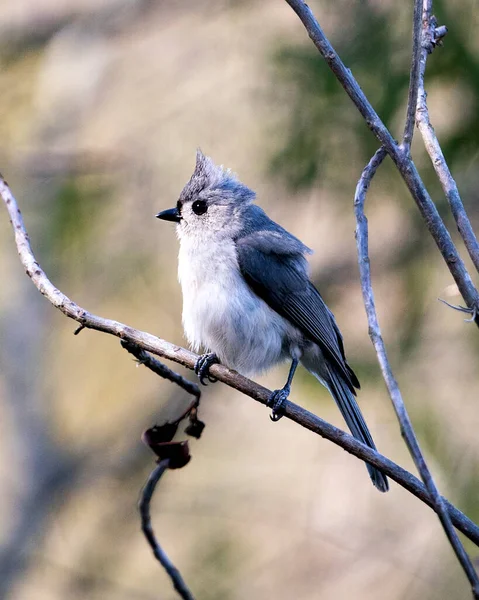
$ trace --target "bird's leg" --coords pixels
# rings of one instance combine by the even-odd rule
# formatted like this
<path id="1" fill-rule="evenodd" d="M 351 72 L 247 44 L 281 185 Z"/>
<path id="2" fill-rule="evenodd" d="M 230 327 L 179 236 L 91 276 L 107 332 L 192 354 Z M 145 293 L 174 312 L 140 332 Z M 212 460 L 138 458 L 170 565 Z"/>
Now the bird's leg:
<path id="1" fill-rule="evenodd" d="M 206 379 L 213 383 L 218 380 L 209 374 L 209 368 L 214 364 L 220 363 L 219 359 L 215 353 L 207 353 L 200 356 L 196 362 L 194 368 L 195 373 L 199 377 L 201 385 L 207 385 Z"/>
<path id="2" fill-rule="evenodd" d="M 272 408 L 272 412 L 270 416 L 271 420 L 275 422 L 282 418 L 282 412 L 284 403 L 287 399 L 290 393 L 291 385 L 295 372 L 299 362 L 298 358 L 293 358 L 287 381 L 284 387 L 281 389 L 273 391 L 267 403 L 267 406 Z"/>

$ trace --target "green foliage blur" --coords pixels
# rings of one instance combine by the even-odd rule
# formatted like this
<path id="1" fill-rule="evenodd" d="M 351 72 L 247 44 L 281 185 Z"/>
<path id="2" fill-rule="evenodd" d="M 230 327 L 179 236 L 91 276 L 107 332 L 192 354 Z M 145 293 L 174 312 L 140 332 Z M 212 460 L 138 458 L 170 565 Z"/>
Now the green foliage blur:
<path id="1" fill-rule="evenodd" d="M 280 174 L 292 189 L 312 186 L 320 179 L 331 177 L 335 186 L 344 180 L 338 167 L 338 156 L 344 155 L 344 147 L 348 148 L 348 153 L 366 163 L 377 148 L 376 139 L 366 131 L 364 120 L 356 111 L 352 110 L 350 101 L 325 62 L 311 43 L 298 45 L 283 44 L 274 55 L 280 81 L 290 89 L 289 115 L 284 124 L 285 140 L 271 160 L 271 169 L 274 174 Z M 330 38 L 346 66 L 351 70 L 382 120 L 398 139 L 402 133 L 400 125 L 409 83 L 410 54 L 404 41 L 410 39 L 411 31 L 404 24 L 404 13 L 398 6 L 385 4 L 380 7 L 370 2 L 347 3 L 343 2 L 327 2 L 328 8 L 342 24 Z M 448 33 L 444 41 L 445 47 L 439 47 L 428 59 L 426 81 L 428 89 L 437 85 L 456 88 L 466 101 L 466 109 L 454 126 L 441 138 L 441 145 L 451 169 L 455 171 L 473 163 L 479 153 L 479 62 L 473 34 L 463 35 L 469 30 L 466 11 L 455 10 L 441 0 L 434 3 L 435 14 L 439 24 L 448 23 Z M 423 176 L 427 184 L 438 183 L 430 168 Z M 445 200 L 440 198 L 440 207 L 445 208 Z M 341 16 L 348 13 L 347 21 Z M 400 18 L 400 26 L 394 26 Z"/>

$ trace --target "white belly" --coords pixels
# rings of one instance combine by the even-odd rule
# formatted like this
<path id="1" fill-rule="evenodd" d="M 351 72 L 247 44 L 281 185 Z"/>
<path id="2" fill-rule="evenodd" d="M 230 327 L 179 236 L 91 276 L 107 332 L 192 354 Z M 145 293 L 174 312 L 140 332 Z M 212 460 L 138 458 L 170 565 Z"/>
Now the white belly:
<path id="1" fill-rule="evenodd" d="M 239 272 L 234 244 L 223 240 L 220 247 L 216 247 L 210 243 L 194 247 L 182 239 L 179 257 L 179 278 L 183 293 L 183 323 L 185 334 L 192 348 L 197 351 L 202 347 L 208 351 L 215 352 L 223 364 L 245 375 L 251 375 L 265 370 L 288 356 L 289 352 L 287 341 L 290 327 L 286 321 L 250 290 Z"/>

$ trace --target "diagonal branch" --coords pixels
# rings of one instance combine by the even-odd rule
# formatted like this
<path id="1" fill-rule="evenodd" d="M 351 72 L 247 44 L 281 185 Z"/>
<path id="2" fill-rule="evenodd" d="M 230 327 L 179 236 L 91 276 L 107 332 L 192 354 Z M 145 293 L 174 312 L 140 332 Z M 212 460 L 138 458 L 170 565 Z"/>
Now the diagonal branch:
<path id="1" fill-rule="evenodd" d="M 364 301 L 369 323 L 370 335 L 376 350 L 385 381 L 398 418 L 403 436 L 429 493 L 431 500 L 451 544 L 471 584 L 475 599 L 479 597 L 479 578 L 452 525 L 443 502 L 423 457 L 398 387 L 391 370 L 377 320 L 370 278 L 367 235 L 367 223 L 363 210 L 366 193 L 371 179 L 387 153 L 391 156 L 409 189 L 443 257 L 478 325 L 477 312 L 479 295 L 454 245 L 453 241 L 428 193 L 410 156 L 410 143 L 412 139 L 413 125 L 412 117 L 419 87 L 423 78 L 421 57 L 423 52 L 419 43 L 421 31 L 421 19 L 420 2 L 415 0 L 414 19 L 413 50 L 408 105 L 403 144 L 399 147 L 374 110 L 349 70 L 345 66 L 324 34 L 308 6 L 301 0 L 286 0 L 300 18 L 314 43 L 382 145 L 363 172 L 356 191 L 355 208 L 357 223 L 357 234 L 358 256 Z M 423 0 L 426 4 L 432 0 Z"/>
<path id="2" fill-rule="evenodd" d="M 463 569 L 471 584 L 474 598 L 479 598 L 479 577 L 453 526 L 444 501 L 439 492 L 422 453 L 398 385 L 391 368 L 378 321 L 371 279 L 369 254 L 368 249 L 368 222 L 363 210 L 370 182 L 387 153 L 381 147 L 375 154 L 363 171 L 356 189 L 354 204 L 357 223 L 356 234 L 358 257 L 362 292 L 368 320 L 370 338 L 376 351 L 382 374 L 401 428 L 401 433 L 421 477 L 429 493 L 433 507 L 439 518 L 451 545 Z"/>
<path id="3" fill-rule="evenodd" d="M 160 479 L 169 466 L 169 459 L 162 459 L 150 474 L 146 483 L 142 491 L 138 507 L 141 516 L 142 530 L 152 550 L 155 557 L 164 568 L 171 580 L 175 589 L 183 600 L 194 600 L 194 597 L 188 587 L 179 571 L 171 561 L 163 549 L 158 542 L 151 524 L 150 509 L 150 503 L 156 487 Z"/>
<path id="4" fill-rule="evenodd" d="M 18 205 L 6 182 L 0 178 L 0 194 L 6 205 L 15 235 L 16 244 L 20 259 L 27 274 L 37 288 L 52 304 L 68 317 L 76 321 L 85 328 L 96 330 L 113 335 L 142 349 L 187 367 L 193 370 L 198 356 L 192 352 L 147 333 L 133 328 L 116 321 L 99 317 L 88 312 L 72 301 L 51 283 L 34 256 Z M 363 444 L 347 433 L 339 429 L 292 402 L 286 401 L 284 408 L 284 416 L 311 431 L 334 443 L 358 458 L 380 469 L 393 480 L 433 509 L 433 504 L 425 487 L 416 477 L 389 459 Z M 230 387 L 266 406 L 272 392 L 264 387 L 219 364 L 214 364 L 210 370 L 212 375 Z M 454 525 L 479 547 L 479 527 L 448 501 L 444 500 Z"/>
<path id="5" fill-rule="evenodd" d="M 198 439 L 201 437 L 205 424 L 198 419 L 198 410 L 201 398 L 201 391 L 198 385 L 188 380 L 171 369 L 147 352 L 138 346 L 122 339 L 121 346 L 136 358 L 138 366 L 143 365 L 159 376 L 174 383 L 190 394 L 194 396 L 194 399 L 178 417 L 173 421 L 169 421 L 162 426 L 155 426 L 143 434 L 143 439 L 157 455 L 163 457 L 163 452 L 157 453 L 158 446 L 165 442 L 171 442 L 174 436 L 180 422 L 188 416 L 189 424 L 184 431 L 188 435 L 192 436 Z M 174 466 L 170 462 L 170 468 L 179 468 Z M 165 439 L 165 433 L 168 438 L 170 439 Z"/>
<path id="6" fill-rule="evenodd" d="M 397 143 L 372 106 L 349 69 L 344 64 L 325 35 L 308 5 L 302 0 L 285 0 L 299 17 L 313 42 L 363 117 L 367 125 L 371 130 L 392 159 L 406 184 L 423 218 L 425 223 L 454 279 L 463 298 L 469 308 L 479 307 L 479 294 L 473 283 L 464 263 L 457 250 L 448 231 L 422 181 L 416 167 L 409 154 Z M 476 316 L 475 324 L 479 327 L 479 316 Z"/>
<path id="7" fill-rule="evenodd" d="M 144 365 L 156 374 L 165 379 L 174 383 L 193 396 L 199 401 L 201 396 L 201 391 L 198 385 L 183 377 L 137 346 L 122 340 L 121 345 L 125 349 L 137 359 L 139 365 Z"/>
<path id="8" fill-rule="evenodd" d="M 422 42 L 420 52 L 419 92 L 416 111 L 416 121 L 427 151 L 449 204 L 459 232 L 463 240 L 470 257 L 477 271 L 479 272 L 479 244 L 465 209 L 455 181 L 451 173 L 430 120 L 427 102 L 427 96 L 424 85 L 427 57 L 447 31 L 443 28 L 436 28 L 436 23 L 432 14 L 432 0 L 424 0 L 424 5 L 422 19 Z"/>

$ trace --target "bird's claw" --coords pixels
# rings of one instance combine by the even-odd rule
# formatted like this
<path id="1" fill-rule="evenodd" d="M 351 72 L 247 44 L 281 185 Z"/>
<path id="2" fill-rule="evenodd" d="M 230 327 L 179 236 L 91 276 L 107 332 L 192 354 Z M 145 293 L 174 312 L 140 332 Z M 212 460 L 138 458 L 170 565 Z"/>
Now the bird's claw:
<path id="1" fill-rule="evenodd" d="M 216 354 L 212 353 L 208 353 L 200 356 L 195 364 L 194 370 L 200 381 L 201 385 L 207 385 L 206 378 L 209 382 L 213 383 L 217 381 L 217 379 L 209 374 L 209 369 L 213 364 L 217 364 L 220 362 Z"/>
<path id="2" fill-rule="evenodd" d="M 271 395 L 267 403 L 268 407 L 272 408 L 270 419 L 274 422 L 279 421 L 283 416 L 284 408 L 284 404 L 288 398 L 290 391 L 291 390 L 287 387 L 274 391 Z"/>

